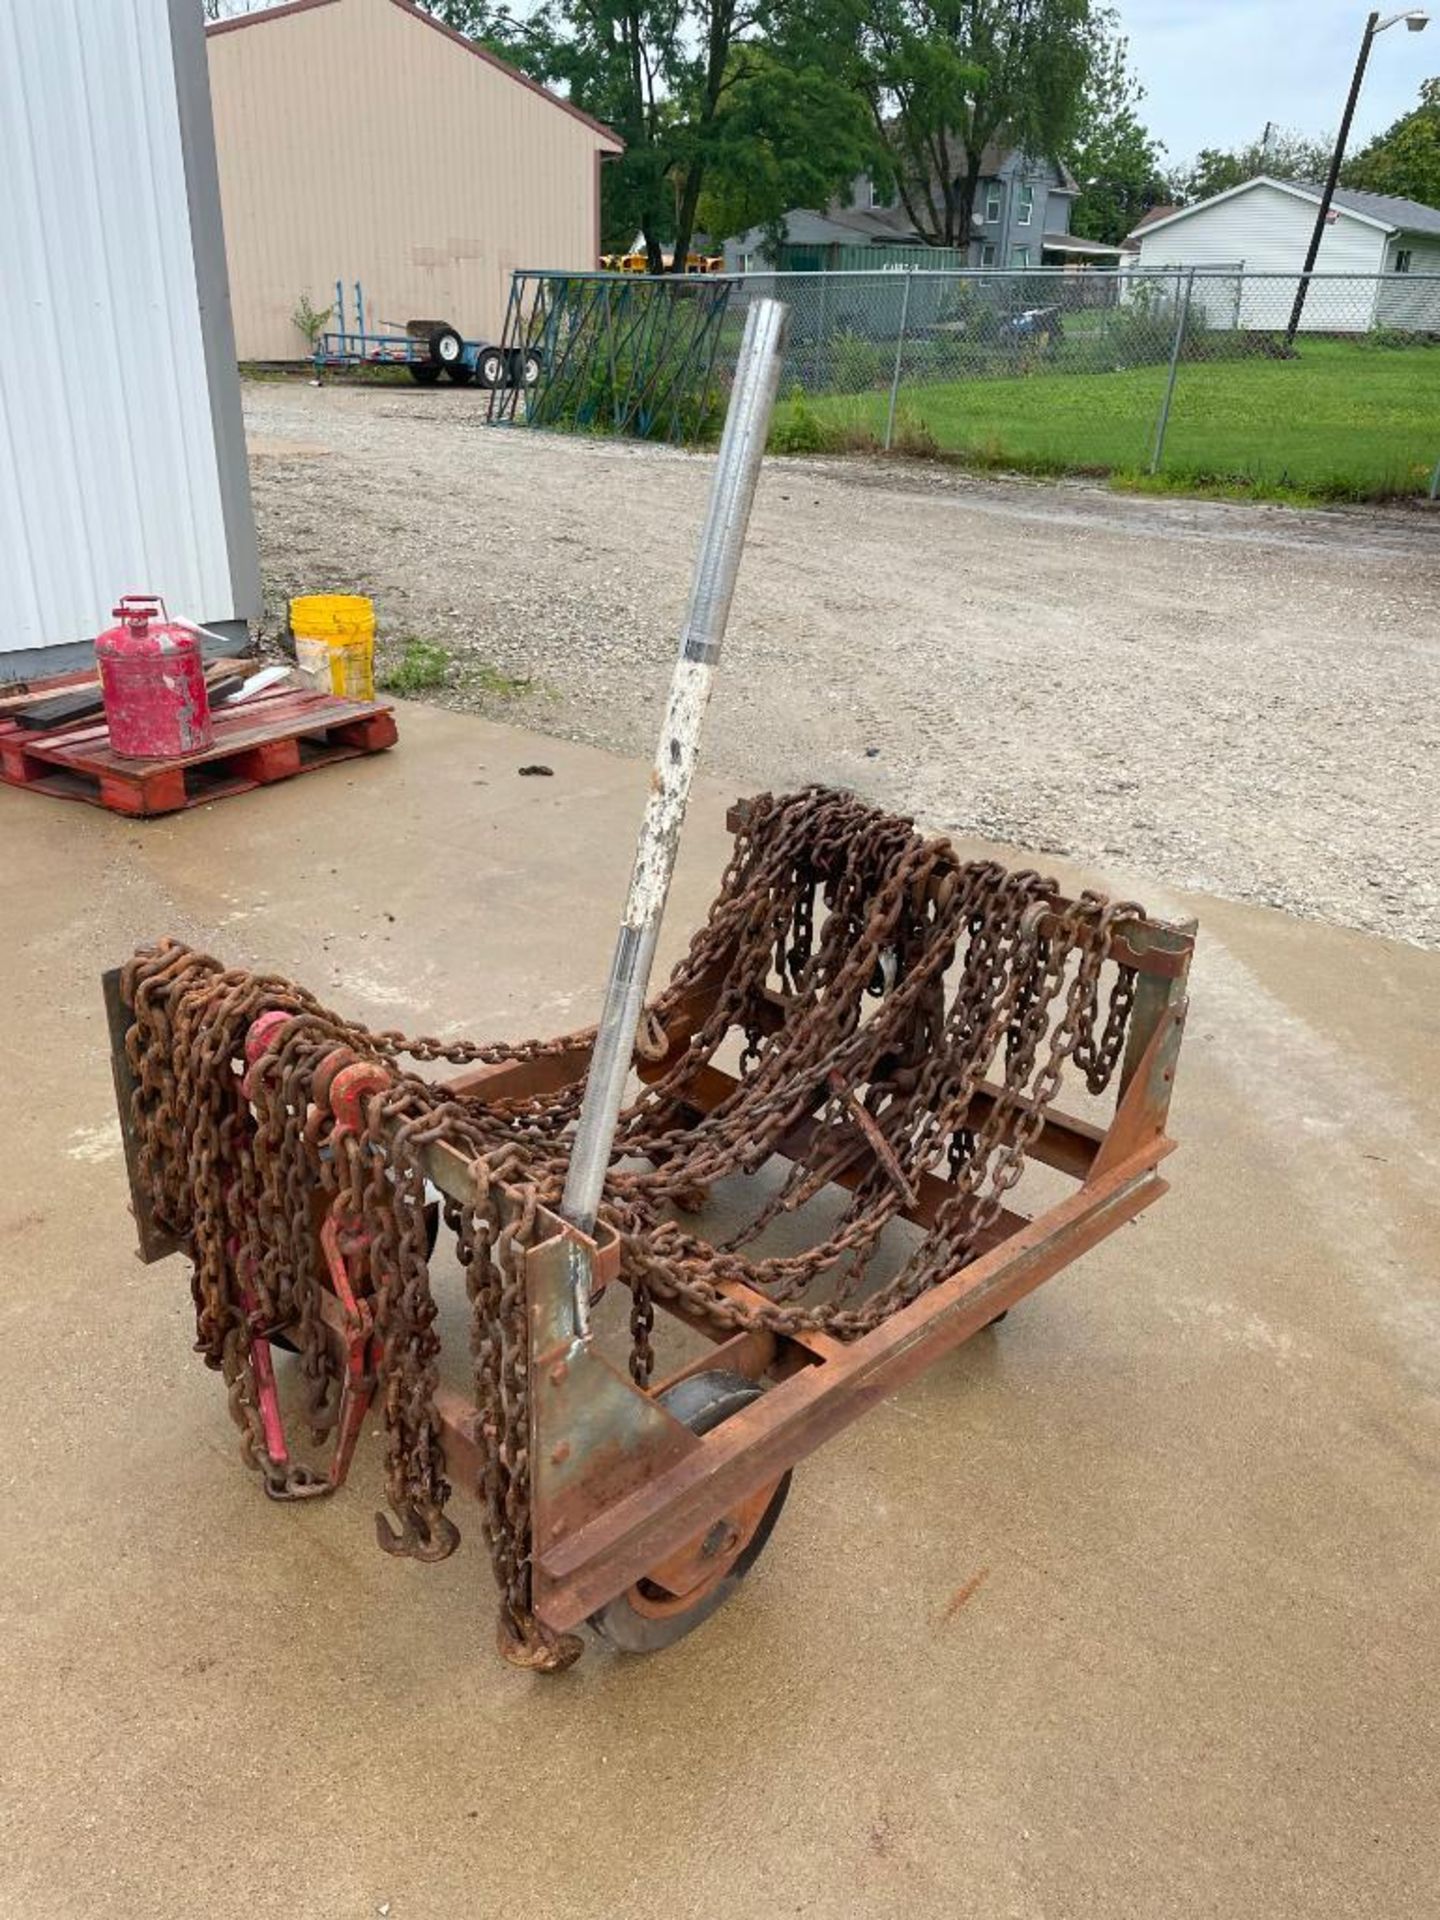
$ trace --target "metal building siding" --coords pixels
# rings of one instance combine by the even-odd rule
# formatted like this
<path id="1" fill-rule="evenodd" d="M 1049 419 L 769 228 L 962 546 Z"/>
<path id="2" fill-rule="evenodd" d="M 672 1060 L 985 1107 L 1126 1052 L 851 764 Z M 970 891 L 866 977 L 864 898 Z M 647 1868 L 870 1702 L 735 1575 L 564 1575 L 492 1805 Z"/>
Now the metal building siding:
<path id="1" fill-rule="evenodd" d="M 0 9 L 0 439 L 0 541 L 7 601 L 0 653 L 89 640 L 105 624 L 117 593 L 141 588 L 164 593 L 173 610 L 204 620 L 230 618 L 236 609 L 196 280 L 169 11 L 163 0 L 8 0 Z"/>
<path id="2" fill-rule="evenodd" d="M 598 156 L 616 145 L 596 129 L 389 0 L 333 0 L 210 34 L 208 43 L 238 351 L 243 359 L 295 359 L 305 346 L 289 319 L 303 291 L 321 309 L 330 304 L 336 279 L 364 284 L 368 317 L 401 323 L 412 318 L 449 319 L 468 335 L 498 334 L 514 266 L 594 267 L 598 224 Z"/>

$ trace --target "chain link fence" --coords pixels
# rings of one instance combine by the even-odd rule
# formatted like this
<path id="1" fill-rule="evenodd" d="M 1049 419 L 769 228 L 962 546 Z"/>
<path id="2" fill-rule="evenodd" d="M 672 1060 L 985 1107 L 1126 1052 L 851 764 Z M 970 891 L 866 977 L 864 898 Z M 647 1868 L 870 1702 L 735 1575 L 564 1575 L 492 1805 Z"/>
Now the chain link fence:
<path id="1" fill-rule="evenodd" d="M 715 371 L 723 389 L 734 360 L 749 298 L 773 294 L 790 304 L 792 319 L 775 444 L 782 450 L 894 449 L 953 456 L 971 464 L 1041 472 L 1099 473 L 1328 498 L 1372 498 L 1440 491 L 1440 274 L 1311 275 L 1292 345 L 1287 338 L 1301 277 L 1247 273 L 1235 267 L 1117 271 L 934 272 L 905 267 L 871 272 L 759 273 L 736 278 L 721 327 Z"/>

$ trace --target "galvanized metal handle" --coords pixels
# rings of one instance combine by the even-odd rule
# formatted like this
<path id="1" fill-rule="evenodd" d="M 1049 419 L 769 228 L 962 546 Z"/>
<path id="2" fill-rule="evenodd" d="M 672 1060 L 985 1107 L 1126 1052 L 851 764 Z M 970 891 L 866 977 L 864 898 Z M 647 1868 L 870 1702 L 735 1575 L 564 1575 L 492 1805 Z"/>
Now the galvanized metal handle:
<path id="1" fill-rule="evenodd" d="M 704 717 L 726 627 L 781 368 L 787 309 L 779 300 L 758 299 L 749 308 L 647 804 L 561 1203 L 564 1216 L 585 1235 L 593 1232 L 697 759 Z M 588 1309 L 588 1286 L 576 1272 L 576 1332 L 584 1333 Z"/>

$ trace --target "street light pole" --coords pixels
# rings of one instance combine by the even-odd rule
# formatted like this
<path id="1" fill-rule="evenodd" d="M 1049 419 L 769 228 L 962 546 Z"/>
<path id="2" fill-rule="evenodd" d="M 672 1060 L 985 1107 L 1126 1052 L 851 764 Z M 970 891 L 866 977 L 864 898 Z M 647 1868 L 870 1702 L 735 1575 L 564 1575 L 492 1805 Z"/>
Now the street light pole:
<path id="1" fill-rule="evenodd" d="M 1382 20 L 1378 12 L 1371 12 L 1367 19 L 1349 93 L 1336 140 L 1286 333 L 1286 351 L 1292 350 L 1308 291 L 1309 282 L 1323 237 L 1372 43 L 1376 35 L 1403 20 L 1410 31 L 1422 31 L 1429 17 L 1422 9 L 1412 8 L 1393 14 Z"/>

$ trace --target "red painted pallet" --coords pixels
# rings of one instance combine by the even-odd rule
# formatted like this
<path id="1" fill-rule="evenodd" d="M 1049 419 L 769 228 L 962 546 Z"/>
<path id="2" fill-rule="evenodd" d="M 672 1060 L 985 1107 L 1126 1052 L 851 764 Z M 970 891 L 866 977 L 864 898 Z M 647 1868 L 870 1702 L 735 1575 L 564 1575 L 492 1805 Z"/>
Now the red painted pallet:
<path id="1" fill-rule="evenodd" d="M 167 814 L 393 745 L 398 735 L 393 709 L 385 703 L 351 701 L 315 692 L 278 688 L 256 696 L 232 710 L 218 709 L 213 716 L 214 744 L 203 753 L 166 761 L 137 761 L 114 754 L 103 720 L 29 734 L 0 717 L 0 780 L 35 792 L 89 802 L 135 818 Z"/>

